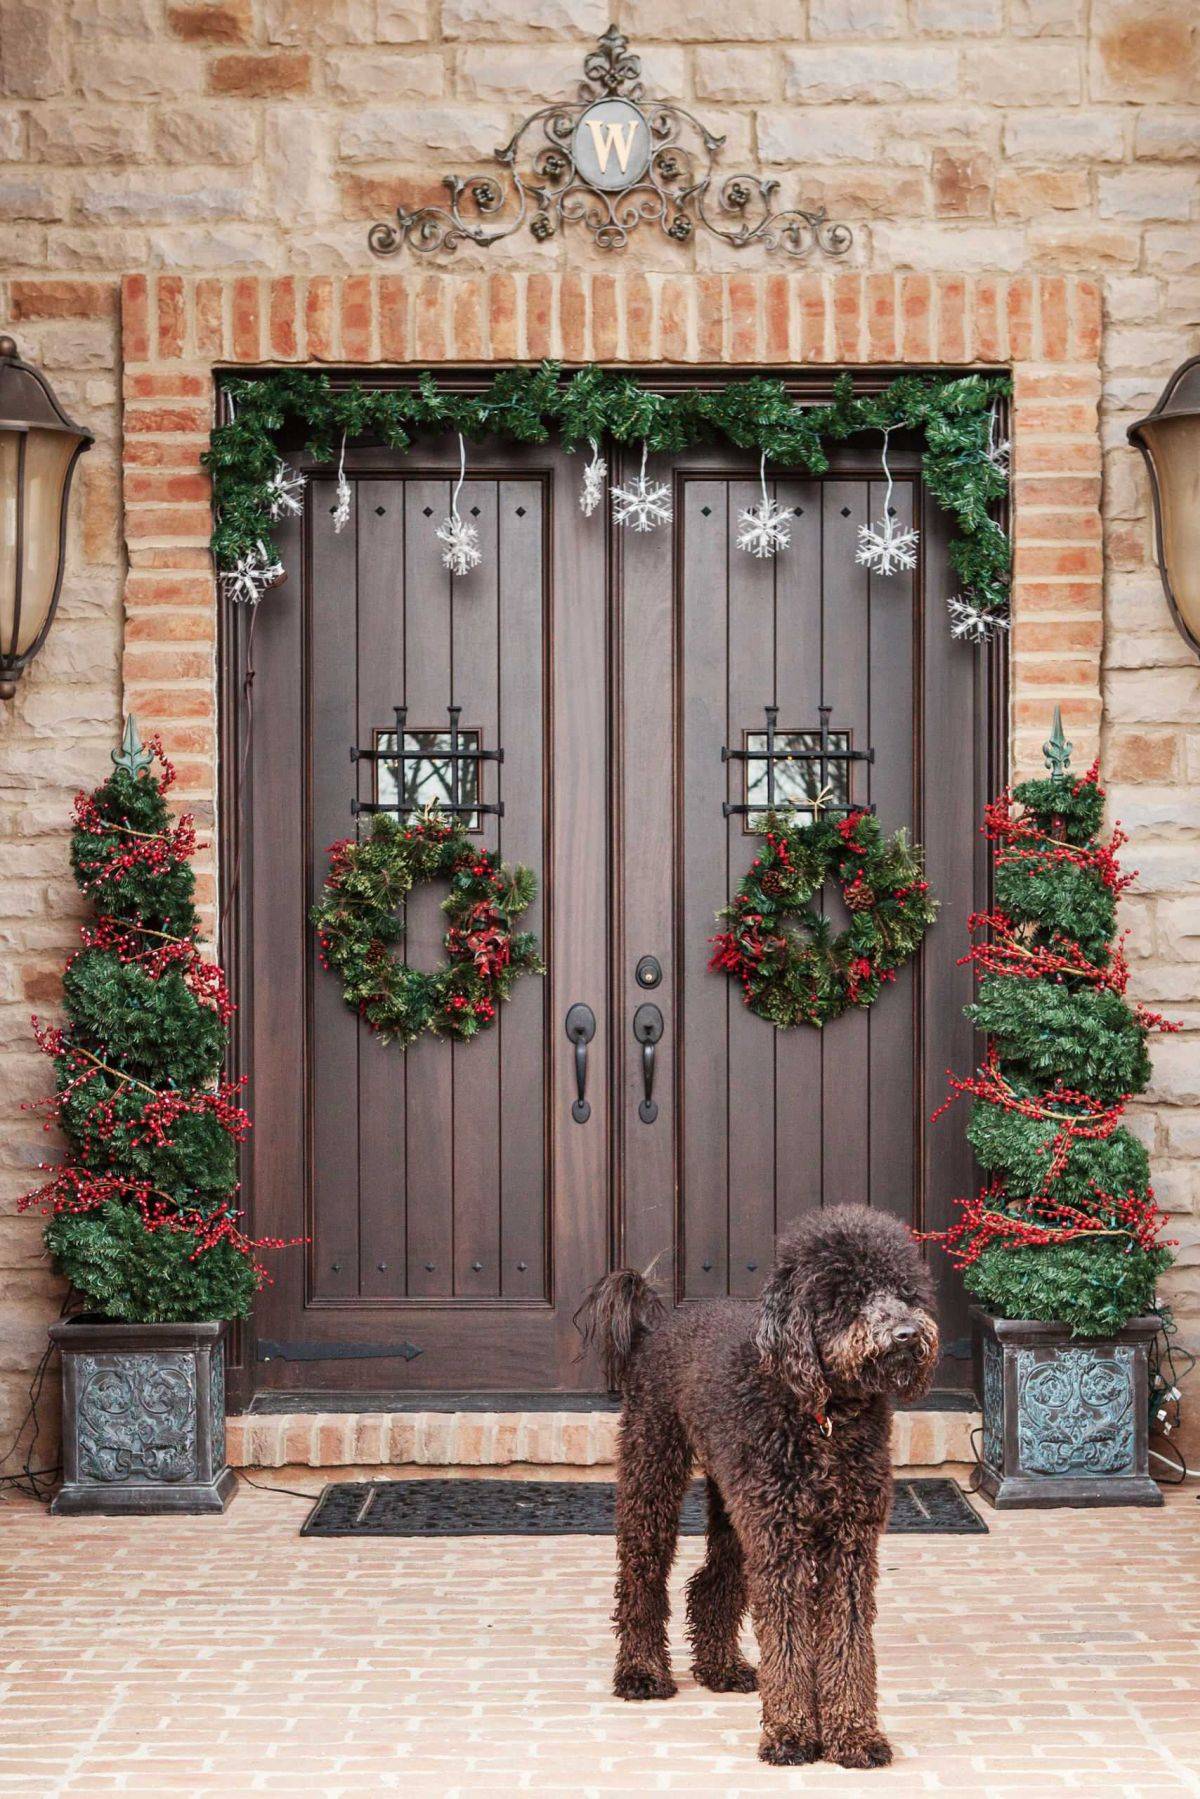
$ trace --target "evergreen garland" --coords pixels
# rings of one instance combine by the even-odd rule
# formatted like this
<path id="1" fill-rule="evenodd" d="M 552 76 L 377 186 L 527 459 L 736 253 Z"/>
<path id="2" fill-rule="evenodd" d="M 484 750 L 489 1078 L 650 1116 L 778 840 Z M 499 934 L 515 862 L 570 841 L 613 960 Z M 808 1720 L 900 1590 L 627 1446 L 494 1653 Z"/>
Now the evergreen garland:
<path id="1" fill-rule="evenodd" d="M 72 872 L 95 912 L 64 972 L 65 1025 L 36 1029 L 40 1045 L 55 1063 L 56 1094 L 44 1103 L 47 1130 L 57 1122 L 68 1142 L 65 1160 L 45 1169 L 52 1178 L 19 1203 L 49 1213 L 44 1239 L 56 1265 L 88 1307 L 110 1320 L 130 1322 L 203 1321 L 245 1316 L 266 1275 L 256 1252 L 279 1241 L 249 1239 L 237 1224 L 237 1148 L 251 1125 L 239 1102 L 241 1084 L 221 1080 L 231 1008 L 221 968 L 201 955 L 191 859 L 195 849 L 194 821 L 184 813 L 173 824 L 164 795 L 175 778 L 155 739 L 141 752 L 130 720 L 125 756 L 99 789 L 77 798 L 71 850 Z M 156 755 L 164 772 L 154 776 L 148 767 Z"/>
<path id="2" fill-rule="evenodd" d="M 1008 616 L 1010 544 L 991 511 L 1008 493 L 1007 475 L 992 456 L 992 406 L 1012 389 L 1005 376 L 900 376 L 879 394 L 856 396 L 851 375 L 840 376 L 829 404 L 803 405 L 789 395 L 782 381 L 759 377 L 708 390 L 657 393 L 626 374 L 592 365 L 568 375 L 557 362 L 499 372 L 483 394 L 471 396 L 444 387 L 428 372 L 411 387 L 385 390 L 356 384 L 337 392 L 325 373 L 289 369 L 257 378 L 228 377 L 223 385 L 235 408 L 234 418 L 215 428 L 203 459 L 213 478 L 217 519 L 211 543 L 218 570 L 229 576 L 248 563 L 274 567 L 271 533 L 278 469 L 277 435 L 291 419 L 307 429 L 306 452 L 320 462 L 332 461 L 343 438 L 367 438 L 403 450 L 417 433 L 457 431 L 475 441 L 497 433 L 522 443 L 541 443 L 557 432 L 568 451 L 610 435 L 624 445 L 646 445 L 651 452 L 679 453 L 694 445 L 720 441 L 763 454 L 778 468 L 819 476 L 829 468 L 827 445 L 866 431 L 909 429 L 924 434 L 923 474 L 927 489 L 958 525 L 949 553 L 970 607 L 999 624 Z"/>
<path id="3" fill-rule="evenodd" d="M 988 1180 L 981 1192 L 960 1202 L 960 1220 L 946 1231 L 932 1234 L 962 1268 L 967 1288 L 1000 1317 L 1056 1321 L 1082 1337 L 1110 1336 L 1134 1316 L 1153 1310 L 1156 1281 L 1172 1259 L 1150 1183 L 1147 1151 L 1122 1122 L 1126 1102 L 1149 1081 L 1148 1031 L 1178 1028 L 1125 998 L 1128 970 L 1116 929 L 1116 900 L 1133 876 L 1122 874 L 1115 854 L 1125 840 L 1119 829 L 1100 839 L 1104 797 L 1095 765 L 1081 779 L 1068 772 L 1057 718 L 1047 757 L 1056 772 L 1004 794 L 987 809 L 985 829 L 994 846 L 994 909 L 969 920 L 977 938 L 969 954 L 981 984 L 970 1014 L 991 1040 L 986 1061 L 970 1078 L 951 1077 L 953 1092 L 974 1098 L 967 1135 Z"/>

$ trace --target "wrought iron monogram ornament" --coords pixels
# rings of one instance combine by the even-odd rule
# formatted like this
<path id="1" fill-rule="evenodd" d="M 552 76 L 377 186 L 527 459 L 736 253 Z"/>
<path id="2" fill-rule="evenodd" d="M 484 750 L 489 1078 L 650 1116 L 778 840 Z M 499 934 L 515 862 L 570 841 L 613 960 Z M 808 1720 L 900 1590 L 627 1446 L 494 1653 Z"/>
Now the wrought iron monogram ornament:
<path id="1" fill-rule="evenodd" d="M 719 175 L 714 166 L 725 141 L 672 101 L 645 101 L 639 58 L 629 52 L 626 38 L 612 25 L 586 57 L 578 99 L 553 104 L 530 115 L 493 157 L 509 174 L 504 180 L 485 172 L 444 178 L 450 197 L 446 207 L 398 208 L 395 223 L 380 221 L 370 227 L 368 241 L 375 254 L 393 255 L 405 244 L 420 254 L 454 250 L 462 240 L 485 247 L 513 234 L 526 223 L 539 242 L 553 236 L 563 224 L 582 223 L 602 250 L 622 249 L 637 226 L 652 222 L 674 241 L 688 242 L 699 226 L 738 248 L 754 244 L 801 259 L 815 249 L 834 258 L 845 254 L 853 240 L 847 225 L 830 222 L 824 210 L 777 209 L 778 182 L 751 174 Z"/>

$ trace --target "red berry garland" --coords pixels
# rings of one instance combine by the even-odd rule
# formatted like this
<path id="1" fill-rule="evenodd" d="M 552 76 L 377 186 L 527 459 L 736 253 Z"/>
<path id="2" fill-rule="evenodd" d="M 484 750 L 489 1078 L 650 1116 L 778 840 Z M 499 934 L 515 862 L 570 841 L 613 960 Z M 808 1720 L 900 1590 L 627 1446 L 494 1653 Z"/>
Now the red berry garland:
<path id="1" fill-rule="evenodd" d="M 937 910 L 923 877 L 920 852 L 909 844 L 904 830 L 884 839 L 876 818 L 860 810 L 836 821 L 821 819 L 804 826 L 769 815 L 761 827 L 765 848 L 757 855 L 730 905 L 720 915 L 727 927 L 714 939 L 710 968 L 730 974 L 740 982 L 746 1006 L 781 1029 L 804 1023 L 820 1027 L 852 1006 L 870 1006 L 898 969 L 914 954 Z M 846 930 L 836 933 L 817 908 L 827 879 L 838 884 L 851 919 Z"/>
<path id="2" fill-rule="evenodd" d="M 406 822 L 378 813 L 366 838 L 345 840 L 331 846 L 332 866 L 320 901 L 313 910 L 323 966 L 341 976 L 345 999 L 384 1040 L 396 1039 L 404 1048 L 425 1031 L 466 1041 L 493 1022 L 499 1000 L 507 999 L 521 971 L 543 973 L 534 934 L 513 930 L 514 921 L 532 904 L 536 884 L 530 869 L 504 867 L 456 822 L 431 809 Z M 409 892 L 420 882 L 447 879 L 451 889 L 442 906 L 449 920 L 444 939 L 447 960 L 431 973 L 412 968 L 396 953 L 404 938 L 403 908 Z"/>

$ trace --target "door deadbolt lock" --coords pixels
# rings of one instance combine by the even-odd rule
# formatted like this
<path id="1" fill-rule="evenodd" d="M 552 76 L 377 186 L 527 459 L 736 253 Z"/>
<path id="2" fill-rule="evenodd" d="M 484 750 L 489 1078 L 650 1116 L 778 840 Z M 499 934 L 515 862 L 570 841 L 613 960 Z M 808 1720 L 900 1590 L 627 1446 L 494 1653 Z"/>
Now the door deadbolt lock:
<path id="1" fill-rule="evenodd" d="M 658 986 L 662 978 L 662 970 L 658 959 L 652 955 L 645 955 L 639 959 L 635 969 L 635 979 L 640 988 L 649 990 Z"/>

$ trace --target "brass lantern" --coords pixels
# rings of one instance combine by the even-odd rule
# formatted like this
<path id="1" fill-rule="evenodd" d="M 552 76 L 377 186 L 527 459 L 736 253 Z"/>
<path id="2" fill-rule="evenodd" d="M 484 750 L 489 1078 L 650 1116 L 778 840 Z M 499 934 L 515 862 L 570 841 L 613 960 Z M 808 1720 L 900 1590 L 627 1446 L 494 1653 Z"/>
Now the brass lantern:
<path id="1" fill-rule="evenodd" d="M 1153 495 L 1159 568 L 1166 596 L 1177 627 L 1192 649 L 1200 655 L 1200 355 L 1183 363 L 1171 377 L 1151 413 L 1129 427 L 1128 438 L 1140 448 L 1148 467 Z"/>
<path id="2" fill-rule="evenodd" d="M 63 577 L 68 498 L 75 463 L 95 439 L 66 415 L 44 375 L 21 360 L 12 337 L 0 335 L 0 699 L 11 699 L 20 673 L 43 644 L 53 620 Z"/>

